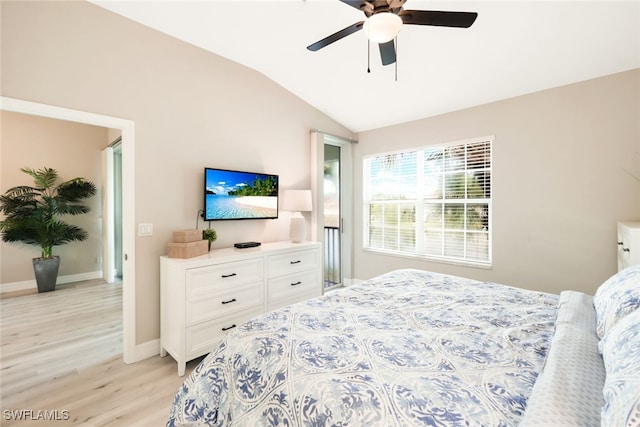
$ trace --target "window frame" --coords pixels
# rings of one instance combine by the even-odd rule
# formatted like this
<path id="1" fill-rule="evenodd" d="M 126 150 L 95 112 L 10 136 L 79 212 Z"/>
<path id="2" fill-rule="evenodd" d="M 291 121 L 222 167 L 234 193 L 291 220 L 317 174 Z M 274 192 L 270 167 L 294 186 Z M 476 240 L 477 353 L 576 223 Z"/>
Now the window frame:
<path id="1" fill-rule="evenodd" d="M 493 169 L 494 135 L 438 144 L 427 145 L 367 155 L 363 157 L 363 210 L 362 214 L 363 224 L 363 250 L 366 251 L 416 259 L 488 269 L 492 267 L 493 237 Z M 439 230 L 442 237 L 442 250 L 439 255 L 426 252 L 425 225 L 426 219 L 422 221 L 414 221 L 414 227 L 409 228 L 413 234 L 414 243 L 412 251 L 402 247 L 400 239 L 401 225 L 397 226 L 395 231 L 398 235 L 396 248 L 380 247 L 372 247 L 370 243 L 372 235 L 370 217 L 372 205 L 390 206 L 411 205 L 416 218 L 424 218 L 424 212 L 428 204 L 451 205 L 459 204 L 464 206 L 463 228 L 451 229 L 444 226 Z M 426 175 L 423 169 L 425 151 L 443 150 L 453 147 L 460 147 L 465 149 L 465 165 L 463 169 L 448 171 L 443 170 L 441 174 L 443 178 L 457 173 L 466 174 L 482 169 L 488 176 L 489 197 L 472 198 L 467 193 L 467 183 L 465 179 L 465 197 L 447 197 L 444 180 L 441 198 L 429 198 L 421 193 Z M 371 160 L 382 156 L 416 153 L 416 199 L 370 199 Z M 488 143 L 488 167 L 472 168 L 466 163 L 467 146 Z M 487 205 L 486 229 L 485 231 L 468 228 L 467 222 L 469 212 L 466 207 L 475 204 Z M 467 248 L 468 236 L 474 234 L 487 234 L 487 260 L 470 257 Z M 462 233 L 462 256 L 445 255 L 446 234 L 451 232 Z M 384 217 L 381 224 L 386 224 Z M 396 212 L 398 219 L 400 213 Z"/>

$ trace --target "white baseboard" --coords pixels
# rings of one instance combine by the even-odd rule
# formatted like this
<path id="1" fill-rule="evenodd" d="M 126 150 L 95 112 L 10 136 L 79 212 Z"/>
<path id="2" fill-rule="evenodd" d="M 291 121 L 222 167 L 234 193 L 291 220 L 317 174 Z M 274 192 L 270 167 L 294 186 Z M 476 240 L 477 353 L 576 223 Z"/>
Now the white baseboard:
<path id="1" fill-rule="evenodd" d="M 90 272 L 67 275 L 58 277 L 56 284 L 63 284 L 87 280 L 99 279 L 102 278 L 102 270 Z M 35 279 L 32 280 L 0 284 L 0 293 L 5 293 L 28 290 L 37 289 L 37 285 Z"/>
<path id="2" fill-rule="evenodd" d="M 362 282 L 365 280 L 354 278 L 351 279 L 345 278 L 343 280 L 343 286 L 346 287 L 357 284 L 358 283 Z"/>
<path id="3" fill-rule="evenodd" d="M 136 345 L 135 350 L 135 354 L 133 363 L 135 363 L 154 356 L 160 354 L 160 339 L 155 339 L 141 344 Z"/>
<path id="4" fill-rule="evenodd" d="M 36 289 L 36 284 L 34 279 L 29 281 L 15 282 L 3 284 L 0 287 L 0 293 L 6 293 L 19 291 L 32 289 Z"/>

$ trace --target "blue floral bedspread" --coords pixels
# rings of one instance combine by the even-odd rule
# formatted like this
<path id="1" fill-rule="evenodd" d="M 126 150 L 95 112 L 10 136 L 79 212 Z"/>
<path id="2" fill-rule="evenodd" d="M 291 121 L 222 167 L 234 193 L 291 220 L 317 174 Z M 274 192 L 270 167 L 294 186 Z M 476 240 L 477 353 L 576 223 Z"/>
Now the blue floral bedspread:
<path id="1" fill-rule="evenodd" d="M 554 327 L 558 296 L 416 270 L 398 270 L 348 288 L 343 289 L 257 317 L 233 331 L 190 375 L 176 395 L 167 426 L 381 426 L 511 426 L 519 424 L 534 383 L 543 366 Z"/>

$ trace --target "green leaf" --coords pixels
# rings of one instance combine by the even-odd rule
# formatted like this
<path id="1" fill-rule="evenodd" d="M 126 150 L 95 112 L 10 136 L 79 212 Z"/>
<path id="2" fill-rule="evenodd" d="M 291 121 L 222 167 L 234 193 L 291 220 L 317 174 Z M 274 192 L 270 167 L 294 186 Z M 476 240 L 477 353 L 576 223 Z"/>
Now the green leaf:
<path id="1" fill-rule="evenodd" d="M 8 189 L 0 198 L 0 212 L 6 217 L 0 223 L 0 230 L 3 241 L 8 242 L 20 242 L 41 247 L 43 257 L 52 257 L 52 247 L 75 241 L 82 241 L 88 239 L 88 233 L 81 228 L 63 221 L 60 217 L 66 215 L 77 215 L 89 212 L 89 207 L 81 202 L 96 194 L 96 188 L 94 184 L 82 178 L 74 178 L 56 185 L 59 179 L 59 175 L 55 169 L 49 168 L 34 169 L 25 167 L 20 170 L 33 178 L 35 186 L 19 186 Z"/>

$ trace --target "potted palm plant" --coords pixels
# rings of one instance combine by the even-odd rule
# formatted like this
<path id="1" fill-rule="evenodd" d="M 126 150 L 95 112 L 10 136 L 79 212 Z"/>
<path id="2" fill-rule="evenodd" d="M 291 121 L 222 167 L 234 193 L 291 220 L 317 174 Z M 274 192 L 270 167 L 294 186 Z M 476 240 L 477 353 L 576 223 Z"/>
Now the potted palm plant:
<path id="1" fill-rule="evenodd" d="M 202 233 L 203 237 L 203 239 L 208 240 L 208 248 L 210 252 L 212 244 L 216 239 L 217 241 L 217 233 L 214 229 L 210 228 L 208 229 L 204 229 Z"/>
<path id="2" fill-rule="evenodd" d="M 31 176 L 35 182 L 35 186 L 19 186 L 8 189 L 4 195 L 0 196 L 0 211 L 5 217 L 0 223 L 0 231 L 3 242 L 20 242 L 41 247 L 41 256 L 33 259 L 34 272 L 39 292 L 51 291 L 55 289 L 60 260 L 59 256 L 53 256 L 52 251 L 53 247 L 75 241 L 87 240 L 88 233 L 80 227 L 65 222 L 60 218 L 65 215 L 76 215 L 89 212 L 89 207 L 81 203 L 85 199 L 94 195 L 97 189 L 94 184 L 82 178 L 75 178 L 59 183 L 59 175 L 55 169 L 45 167 L 41 169 L 22 168 L 21 171 Z"/>

